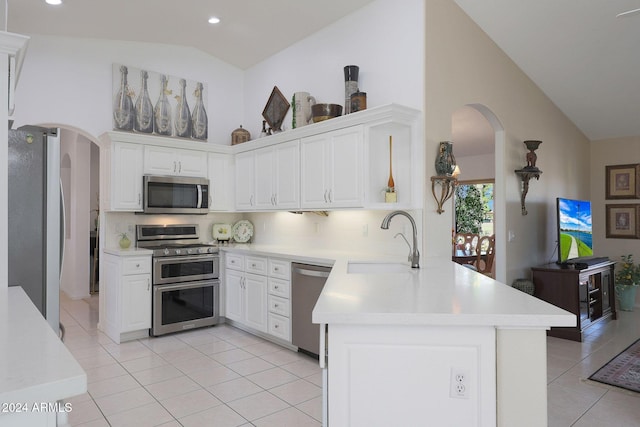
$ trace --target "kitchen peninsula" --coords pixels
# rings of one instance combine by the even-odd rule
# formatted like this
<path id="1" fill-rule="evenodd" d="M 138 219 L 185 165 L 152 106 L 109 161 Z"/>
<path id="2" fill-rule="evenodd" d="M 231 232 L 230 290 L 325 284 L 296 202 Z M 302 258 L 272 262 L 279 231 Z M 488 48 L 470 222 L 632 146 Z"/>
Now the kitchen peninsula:
<path id="1" fill-rule="evenodd" d="M 395 263 L 367 263 L 337 260 L 313 312 L 313 322 L 326 326 L 326 363 L 328 379 L 328 420 L 330 426 L 403 425 L 419 425 L 426 417 L 435 425 L 455 425 L 476 426 L 547 425 L 546 396 L 546 330 L 551 326 L 575 325 L 575 317 L 570 313 L 445 259 L 427 257 L 419 270 Z"/>
<path id="2" fill-rule="evenodd" d="M 313 321 L 327 330 L 326 338 L 327 358 L 321 357 L 320 363 L 328 380 L 324 387 L 329 403 L 328 420 L 330 426 L 401 425 L 420 425 L 426 417 L 436 425 L 532 425 L 547 425 L 546 330 L 551 326 L 574 326 L 575 315 L 443 258 L 422 258 L 420 269 L 411 269 L 406 258 L 319 250 L 301 250 L 283 246 L 239 244 L 221 248 L 223 253 L 273 257 L 299 262 L 334 266 L 313 311 Z M 459 394 L 455 377 L 464 375 L 464 391 Z"/>
<path id="3" fill-rule="evenodd" d="M 53 331 L 21 287 L 9 287 L 6 293 L 7 298 L 0 299 L 0 340 L 3 344 L 0 348 L 0 403 L 4 406 L 0 407 L 0 427 L 29 426 L 49 426 L 56 425 L 57 412 L 70 412 L 73 408 L 69 404 L 65 405 L 62 400 L 87 392 L 87 378 L 85 372 Z"/>

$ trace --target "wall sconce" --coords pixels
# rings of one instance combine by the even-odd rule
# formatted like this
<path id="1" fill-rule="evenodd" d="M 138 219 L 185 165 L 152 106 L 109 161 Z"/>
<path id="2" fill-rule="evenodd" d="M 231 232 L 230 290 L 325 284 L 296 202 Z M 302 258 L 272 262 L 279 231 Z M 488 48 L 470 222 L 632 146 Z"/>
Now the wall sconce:
<path id="1" fill-rule="evenodd" d="M 443 204 L 453 196 L 457 182 L 457 177 L 460 172 L 459 168 L 456 164 L 455 158 L 453 154 L 453 143 L 449 141 L 444 141 L 439 143 L 439 152 L 436 158 L 435 165 L 437 176 L 431 176 L 432 188 L 432 193 L 437 204 L 437 213 L 440 214 L 444 212 L 442 208 Z M 436 196 L 436 185 L 440 186 L 440 194 Z"/>
<path id="2" fill-rule="evenodd" d="M 542 173 L 542 172 L 536 165 L 537 156 L 535 151 L 543 141 L 537 140 L 527 140 L 523 142 L 530 151 L 526 155 L 527 164 L 524 168 L 513 171 L 520 177 L 522 182 L 521 193 L 521 211 L 522 215 L 527 215 L 527 211 L 525 205 L 526 196 L 528 192 L 530 179 L 535 177 L 537 181 Z"/>

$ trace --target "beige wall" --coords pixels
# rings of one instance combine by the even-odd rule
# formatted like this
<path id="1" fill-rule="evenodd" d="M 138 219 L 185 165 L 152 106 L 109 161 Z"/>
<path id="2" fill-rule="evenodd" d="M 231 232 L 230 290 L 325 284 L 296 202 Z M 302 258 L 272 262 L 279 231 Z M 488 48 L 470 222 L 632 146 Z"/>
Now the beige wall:
<path id="1" fill-rule="evenodd" d="M 559 196 L 577 198 L 589 198 L 589 141 L 521 70 L 503 53 L 456 4 L 449 0 L 426 0 L 425 91 L 426 176 L 436 174 L 433 166 L 438 142 L 451 138 L 451 116 L 456 109 L 468 104 L 480 104 L 486 106 L 497 118 L 504 129 L 504 144 L 496 146 L 496 189 L 497 205 L 502 203 L 503 211 L 496 210 L 498 240 L 502 239 L 502 246 L 498 245 L 498 255 L 506 268 L 506 282 L 511 283 L 516 277 L 529 277 L 529 267 L 555 260 L 555 198 Z M 433 198 L 427 193 L 424 210 L 426 253 L 444 255 L 450 252 L 451 215 L 437 215 Z M 520 202 L 520 183 L 513 171 L 525 165 L 526 150 L 522 141 L 539 138 L 543 143 L 538 150 L 538 166 L 543 172 L 540 181 L 532 181 L 527 198 L 528 216 L 521 215 Z M 516 237 L 510 242 L 506 242 L 507 229 Z"/>
<path id="2" fill-rule="evenodd" d="M 640 163 L 640 136 L 632 137 L 594 141 L 591 145 L 591 161 L 590 165 L 591 175 L 590 179 L 592 208 L 594 254 L 600 256 L 607 256 L 614 260 L 619 260 L 621 255 L 632 254 L 636 262 L 640 262 L 640 241 L 635 239 L 618 239 L 606 238 L 606 204 L 639 204 L 640 200 L 605 200 L 605 182 L 606 178 L 605 167 L 609 165 L 615 165 Z M 640 304 L 640 292 L 636 299 L 636 305 Z"/>

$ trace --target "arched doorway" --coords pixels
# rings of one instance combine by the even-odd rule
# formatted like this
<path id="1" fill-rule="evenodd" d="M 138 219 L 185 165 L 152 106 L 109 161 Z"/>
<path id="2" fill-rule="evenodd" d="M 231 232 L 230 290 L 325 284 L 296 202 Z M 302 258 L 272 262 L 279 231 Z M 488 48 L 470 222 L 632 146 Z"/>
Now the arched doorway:
<path id="1" fill-rule="evenodd" d="M 70 298 L 75 300 L 89 297 L 91 293 L 91 283 L 92 265 L 91 248 L 92 236 L 96 236 L 97 216 L 99 212 L 100 172 L 100 141 L 88 133 L 73 126 L 57 123 L 49 123 L 40 126 L 51 128 L 58 128 L 60 141 L 60 175 L 65 209 L 64 214 L 65 229 L 64 236 L 64 249 L 60 289 Z"/>
<path id="2" fill-rule="evenodd" d="M 503 170 L 505 145 L 504 128 L 500 122 L 490 109 L 481 104 L 468 104 L 456 110 L 452 115 L 452 137 L 456 159 L 461 171 L 459 178 L 462 181 L 492 180 L 494 184 L 493 193 L 494 197 L 493 206 L 493 225 L 496 238 L 495 279 L 502 282 L 506 282 L 506 220 L 505 179 Z"/>

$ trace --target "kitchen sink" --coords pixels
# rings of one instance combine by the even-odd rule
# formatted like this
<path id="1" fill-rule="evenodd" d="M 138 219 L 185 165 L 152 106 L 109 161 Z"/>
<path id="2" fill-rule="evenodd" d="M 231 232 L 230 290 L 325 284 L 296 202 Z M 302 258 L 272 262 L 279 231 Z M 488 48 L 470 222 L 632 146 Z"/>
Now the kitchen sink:
<path id="1" fill-rule="evenodd" d="M 391 262 L 349 262 L 347 268 L 347 273 L 352 274 L 369 274 L 392 273 L 402 273 L 411 272 L 412 268 L 407 263 Z"/>

